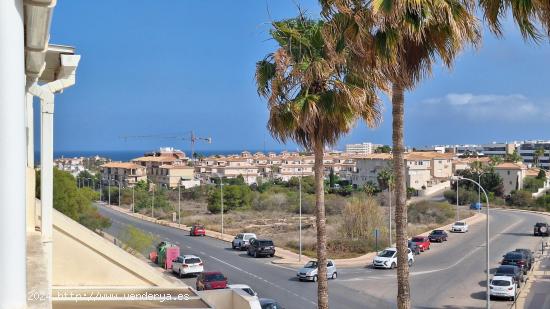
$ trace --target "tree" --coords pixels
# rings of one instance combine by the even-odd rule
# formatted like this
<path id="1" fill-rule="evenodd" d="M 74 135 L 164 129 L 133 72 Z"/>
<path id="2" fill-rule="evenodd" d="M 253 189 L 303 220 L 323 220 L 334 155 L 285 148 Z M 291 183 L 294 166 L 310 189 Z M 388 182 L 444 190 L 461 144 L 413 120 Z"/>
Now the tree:
<path id="1" fill-rule="evenodd" d="M 100 215 L 96 207 L 92 206 L 92 202 L 97 199 L 97 193 L 89 188 L 78 188 L 74 177 L 69 173 L 54 168 L 53 179 L 53 207 L 65 215 L 94 231 L 108 228 L 111 224 L 109 219 Z M 40 198 L 40 172 L 36 171 L 36 186 L 37 198 Z"/>
<path id="2" fill-rule="evenodd" d="M 484 17 L 488 24 L 491 31 L 499 37 L 503 36 L 501 18 L 508 16 L 509 9 L 513 18 L 523 36 L 526 40 L 530 39 L 536 42 L 540 42 L 543 36 L 541 30 L 547 35 L 550 35 L 550 2 L 546 0 L 527 0 L 523 1 L 501 0 L 480 0 L 479 5 L 483 12 Z M 537 25 L 540 25 L 542 29 L 537 29 Z"/>
<path id="3" fill-rule="evenodd" d="M 393 145 L 392 149 L 395 184 L 398 263 L 397 277 L 398 282 L 397 305 L 399 309 L 410 308 L 409 270 L 407 264 L 407 226 L 406 199 L 403 126 L 404 122 L 404 91 L 413 89 L 425 77 L 430 74 L 434 62 L 439 59 L 448 67 L 451 67 L 457 54 L 468 44 L 478 45 L 481 31 L 470 0 L 460 0 L 438 1 L 434 0 L 406 1 L 382 0 L 369 2 L 340 0 L 321 0 L 324 14 L 340 20 L 339 24 L 343 25 L 340 30 L 346 38 L 345 42 L 353 46 L 352 50 L 363 60 L 355 63 L 381 70 L 391 86 Z"/>
<path id="4" fill-rule="evenodd" d="M 278 49 L 257 63 L 255 76 L 259 95 L 268 99 L 269 117 L 267 127 L 274 138 L 283 143 L 290 139 L 305 149 L 314 153 L 315 195 L 316 195 L 317 257 L 319 262 L 318 277 L 318 308 L 328 309 L 328 286 L 326 277 L 327 245 L 326 237 L 324 193 L 323 159 L 325 146 L 334 145 L 340 137 L 350 131 L 358 118 L 362 118 L 370 126 L 378 125 L 381 114 L 375 86 L 371 81 L 351 70 L 346 61 L 347 50 L 340 45 L 336 50 L 331 49 L 338 44 L 328 36 L 323 35 L 328 29 L 323 21 L 310 20 L 301 14 L 296 18 L 273 22 L 270 34 L 279 45 Z"/>
<path id="5" fill-rule="evenodd" d="M 390 146 L 388 145 L 385 145 L 377 147 L 374 151 L 376 153 L 391 153 L 391 149 L 392 150 Z"/>
<path id="6" fill-rule="evenodd" d="M 523 161 L 523 159 L 519 154 L 516 148 L 512 154 L 507 154 L 504 161 L 511 162 L 515 163 Z"/>
<path id="7" fill-rule="evenodd" d="M 503 162 L 503 158 L 498 156 L 491 156 L 490 159 L 490 161 L 489 165 L 493 167 L 498 165 L 502 163 Z"/>
<path id="8" fill-rule="evenodd" d="M 223 193 L 224 213 L 232 210 L 241 209 L 247 209 L 251 207 L 252 201 L 252 192 L 249 186 L 245 185 L 223 185 Z M 213 213 L 221 213 L 221 191 L 218 186 L 211 188 L 208 197 L 208 210 Z"/>
<path id="9" fill-rule="evenodd" d="M 546 180 L 546 172 L 541 168 L 538 173 L 538 174 L 536 178 Z"/>
<path id="10" fill-rule="evenodd" d="M 540 168 L 540 158 L 543 157 L 544 157 L 544 152 L 545 152 L 543 147 L 539 147 L 534 151 L 533 156 L 533 160 L 534 166 L 539 166 Z"/>

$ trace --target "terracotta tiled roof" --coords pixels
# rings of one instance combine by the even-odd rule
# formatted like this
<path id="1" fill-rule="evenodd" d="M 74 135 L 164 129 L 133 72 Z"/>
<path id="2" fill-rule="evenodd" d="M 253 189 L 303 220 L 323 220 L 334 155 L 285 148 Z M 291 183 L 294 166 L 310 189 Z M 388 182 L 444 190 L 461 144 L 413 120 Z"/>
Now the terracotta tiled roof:
<path id="1" fill-rule="evenodd" d="M 101 165 L 101 167 L 108 168 L 117 168 L 132 169 L 143 168 L 142 166 L 129 162 L 112 162 L 108 163 Z"/>
<path id="2" fill-rule="evenodd" d="M 160 156 L 144 156 L 146 157 L 141 157 L 133 159 L 131 160 L 134 162 L 138 161 L 141 162 L 171 162 L 179 160 L 179 159 L 174 157 Z"/>
<path id="3" fill-rule="evenodd" d="M 524 169 L 527 167 L 522 163 L 504 162 L 495 166 L 495 169 L 504 169 L 519 170 Z"/>

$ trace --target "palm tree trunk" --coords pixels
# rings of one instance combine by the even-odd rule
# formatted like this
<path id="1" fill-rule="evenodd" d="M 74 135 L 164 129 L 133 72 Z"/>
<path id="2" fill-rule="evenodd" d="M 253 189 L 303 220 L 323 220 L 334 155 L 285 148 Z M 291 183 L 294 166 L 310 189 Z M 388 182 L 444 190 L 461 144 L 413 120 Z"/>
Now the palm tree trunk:
<path id="1" fill-rule="evenodd" d="M 393 132 L 392 136 L 393 142 L 393 163 L 395 182 L 395 186 L 394 190 L 396 203 L 395 208 L 396 234 L 396 244 L 398 255 L 397 281 L 398 281 L 397 309 L 411 309 L 408 260 L 407 247 L 408 249 L 406 194 L 405 164 L 404 155 L 404 91 L 403 87 L 397 84 L 392 84 L 392 102 Z"/>
<path id="2" fill-rule="evenodd" d="M 315 183 L 316 205 L 317 244 L 318 274 L 318 309 L 329 309 L 328 294 L 327 269 L 327 260 L 326 249 L 327 245 L 326 238 L 326 223 L 324 197 L 324 171 L 323 160 L 324 144 L 317 142 L 314 146 L 315 161 L 314 163 Z"/>

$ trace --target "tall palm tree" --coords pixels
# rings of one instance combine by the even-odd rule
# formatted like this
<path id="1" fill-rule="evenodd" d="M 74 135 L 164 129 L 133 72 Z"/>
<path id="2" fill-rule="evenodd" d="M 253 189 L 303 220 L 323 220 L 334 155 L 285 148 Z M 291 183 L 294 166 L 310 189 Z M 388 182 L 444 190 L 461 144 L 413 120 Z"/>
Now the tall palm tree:
<path id="1" fill-rule="evenodd" d="M 353 51 L 360 57 L 365 56 L 367 64 L 372 64 L 383 71 L 387 79 L 391 83 L 393 159 L 395 187 L 396 211 L 395 215 L 397 236 L 398 264 L 397 276 L 398 284 L 397 303 L 399 309 L 407 309 L 411 307 L 410 297 L 409 272 L 407 261 L 407 231 L 406 186 L 404 154 L 404 94 L 406 90 L 412 90 L 423 79 L 431 74 L 432 66 L 437 60 L 441 60 L 447 67 L 451 67 L 458 53 L 468 44 L 477 45 L 481 38 L 478 21 L 474 14 L 474 4 L 472 0 L 382 0 L 372 1 L 350 0 L 321 0 L 324 16 L 341 19 L 340 15 L 348 16 L 347 20 L 360 22 L 352 22 L 343 31 L 347 36 L 346 43 L 354 45 Z M 362 29 L 365 25 L 371 26 L 371 29 Z"/>
<path id="2" fill-rule="evenodd" d="M 545 151 L 543 147 L 539 147 L 534 151 L 533 156 L 533 162 L 535 166 L 540 166 L 540 158 L 544 156 Z"/>
<path id="3" fill-rule="evenodd" d="M 540 42 L 544 34 L 550 37 L 550 1 L 546 0 L 479 0 L 479 6 L 483 13 L 484 17 L 488 24 L 491 31 L 499 37 L 503 35 L 501 20 L 507 16 L 509 10 L 524 39 L 530 39 L 536 42 Z"/>
<path id="4" fill-rule="evenodd" d="M 312 20 L 301 15 L 296 18 L 274 22 L 270 34 L 280 47 L 257 63 L 255 76 L 259 95 L 267 99 L 270 114 L 267 127 L 274 138 L 283 143 L 290 139 L 314 153 L 315 192 L 316 196 L 317 258 L 319 263 L 318 278 L 318 308 L 328 308 L 328 298 L 325 212 L 324 197 L 324 173 L 323 160 L 325 147 L 336 143 L 338 139 L 352 129 L 359 118 L 363 119 L 369 126 L 377 125 L 381 116 L 380 108 L 375 86 L 361 74 L 351 71 L 346 64 L 346 49 L 338 49 L 338 53 L 334 53 L 330 46 L 334 46 L 334 42 L 327 40 L 323 34 L 325 30 L 325 22 Z"/>

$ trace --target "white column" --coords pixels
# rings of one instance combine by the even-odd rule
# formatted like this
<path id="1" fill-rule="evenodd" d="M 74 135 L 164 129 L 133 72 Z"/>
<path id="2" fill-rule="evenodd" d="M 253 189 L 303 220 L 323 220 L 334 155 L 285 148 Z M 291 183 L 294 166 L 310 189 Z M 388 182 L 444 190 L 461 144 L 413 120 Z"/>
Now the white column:
<path id="1" fill-rule="evenodd" d="M 52 244 L 53 222 L 53 127 L 54 105 L 54 98 L 52 94 L 51 96 L 41 99 L 40 105 L 41 115 L 41 150 L 40 154 L 41 180 L 41 186 L 40 191 L 42 211 L 41 216 L 41 233 L 44 253 L 46 257 L 45 276 L 48 283 L 48 288 L 47 295 L 51 295 L 52 281 L 52 269 L 53 251 Z"/>
<path id="2" fill-rule="evenodd" d="M 27 167 L 34 168 L 34 115 L 33 100 L 34 96 L 28 92 L 26 95 L 26 106 L 25 110 L 26 116 L 26 125 L 27 147 Z"/>
<path id="3" fill-rule="evenodd" d="M 26 195 L 26 157 L 25 118 L 25 93 L 24 42 L 23 0 L 1 0 L 0 5 L 0 255 L 2 259 L 0 266 L 0 309 L 26 308 Z"/>

